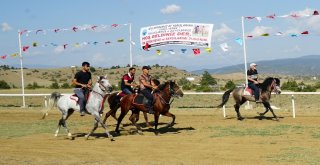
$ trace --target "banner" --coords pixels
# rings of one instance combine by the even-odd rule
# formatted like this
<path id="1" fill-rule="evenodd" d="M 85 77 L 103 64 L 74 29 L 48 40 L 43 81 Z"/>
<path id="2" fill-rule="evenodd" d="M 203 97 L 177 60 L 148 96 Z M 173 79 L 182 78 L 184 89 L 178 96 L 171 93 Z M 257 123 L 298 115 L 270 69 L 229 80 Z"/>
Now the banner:
<path id="1" fill-rule="evenodd" d="M 211 47 L 211 43 L 213 24 L 193 23 L 173 23 L 167 24 L 156 25 L 145 27 L 140 28 L 140 40 L 141 48 L 145 50 L 149 48 L 166 45 L 184 45 L 202 47 Z M 147 48 L 145 48 L 147 44 Z"/>

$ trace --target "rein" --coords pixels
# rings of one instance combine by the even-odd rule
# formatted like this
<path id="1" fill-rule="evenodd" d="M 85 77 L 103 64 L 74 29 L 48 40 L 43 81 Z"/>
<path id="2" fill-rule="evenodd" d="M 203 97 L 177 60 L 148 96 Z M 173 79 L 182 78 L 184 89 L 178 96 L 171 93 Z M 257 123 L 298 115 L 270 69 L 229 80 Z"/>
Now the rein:
<path id="1" fill-rule="evenodd" d="M 167 101 L 159 94 L 157 94 L 160 98 L 162 103 L 166 104 L 167 105 L 171 105 L 174 100 L 174 97 L 172 96 L 175 96 L 175 94 L 174 90 L 171 89 L 171 85 L 169 83 L 169 94 L 170 98 L 169 102 L 165 102 Z M 173 99 L 171 101 L 171 96 Z"/>

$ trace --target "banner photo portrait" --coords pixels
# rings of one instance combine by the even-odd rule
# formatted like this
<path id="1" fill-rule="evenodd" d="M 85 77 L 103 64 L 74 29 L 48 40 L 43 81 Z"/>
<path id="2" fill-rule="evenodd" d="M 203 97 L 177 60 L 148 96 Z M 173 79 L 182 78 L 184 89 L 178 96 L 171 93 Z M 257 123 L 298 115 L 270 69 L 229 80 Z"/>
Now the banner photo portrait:
<path id="1" fill-rule="evenodd" d="M 167 24 L 156 25 L 145 27 L 140 28 L 140 42 L 142 50 L 148 50 L 148 48 L 152 48 L 160 46 L 169 45 L 182 45 L 202 47 L 211 47 L 211 43 L 213 24 L 193 23 L 173 23 Z"/>

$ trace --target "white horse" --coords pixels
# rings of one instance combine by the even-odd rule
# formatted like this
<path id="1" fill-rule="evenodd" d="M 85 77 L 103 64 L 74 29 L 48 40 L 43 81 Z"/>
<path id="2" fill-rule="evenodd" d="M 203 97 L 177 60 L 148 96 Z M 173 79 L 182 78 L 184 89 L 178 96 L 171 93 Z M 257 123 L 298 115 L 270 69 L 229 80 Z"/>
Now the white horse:
<path id="1" fill-rule="evenodd" d="M 90 92 L 86 105 L 86 110 L 94 117 L 95 121 L 93 129 L 86 135 L 85 136 L 87 140 L 91 134 L 97 129 L 99 122 L 103 128 L 104 128 L 108 138 L 110 138 L 113 142 L 113 136 L 108 132 L 106 124 L 103 123 L 100 117 L 99 111 L 100 111 L 105 99 L 104 99 L 106 95 L 110 94 L 111 91 L 112 93 L 112 87 L 106 77 L 102 76 L 100 76 Z M 72 99 L 72 95 L 64 95 L 62 96 L 61 94 L 57 92 L 53 92 L 50 98 L 49 103 L 52 107 L 56 105 L 61 112 L 62 113 L 62 117 L 59 121 L 58 127 L 55 133 L 55 136 L 58 136 L 59 130 L 62 125 L 65 129 L 69 137 L 72 137 L 72 135 L 69 131 L 68 127 L 67 129 L 66 121 L 71 114 L 75 111 L 81 112 L 80 111 L 80 107 L 76 100 Z"/>

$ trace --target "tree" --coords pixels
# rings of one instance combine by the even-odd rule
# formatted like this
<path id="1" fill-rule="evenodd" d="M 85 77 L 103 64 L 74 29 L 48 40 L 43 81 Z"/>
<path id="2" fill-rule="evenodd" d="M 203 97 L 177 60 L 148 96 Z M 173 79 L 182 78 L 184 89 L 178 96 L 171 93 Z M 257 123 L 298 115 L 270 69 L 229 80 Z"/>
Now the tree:
<path id="1" fill-rule="evenodd" d="M 70 88 L 72 87 L 68 84 L 70 83 L 63 83 L 61 86 L 61 88 L 66 89 Z"/>
<path id="2" fill-rule="evenodd" d="M 49 88 L 54 89 L 59 89 L 59 84 L 57 82 L 53 82 L 50 86 Z"/>
<path id="3" fill-rule="evenodd" d="M 5 81 L 4 80 L 0 80 L 0 89 L 10 89 L 11 88 L 9 84 Z"/>
<path id="4" fill-rule="evenodd" d="M 200 82 L 201 87 L 202 86 L 206 86 L 215 85 L 217 84 L 217 81 L 210 75 L 208 71 L 205 71 L 202 76 L 202 78 Z"/>
<path id="5" fill-rule="evenodd" d="M 96 70 L 95 68 L 91 66 L 90 69 L 90 70 L 93 74 Z"/>
<path id="6" fill-rule="evenodd" d="M 225 84 L 224 88 L 227 89 L 232 89 L 236 87 L 235 83 L 232 81 L 230 80 Z"/>

